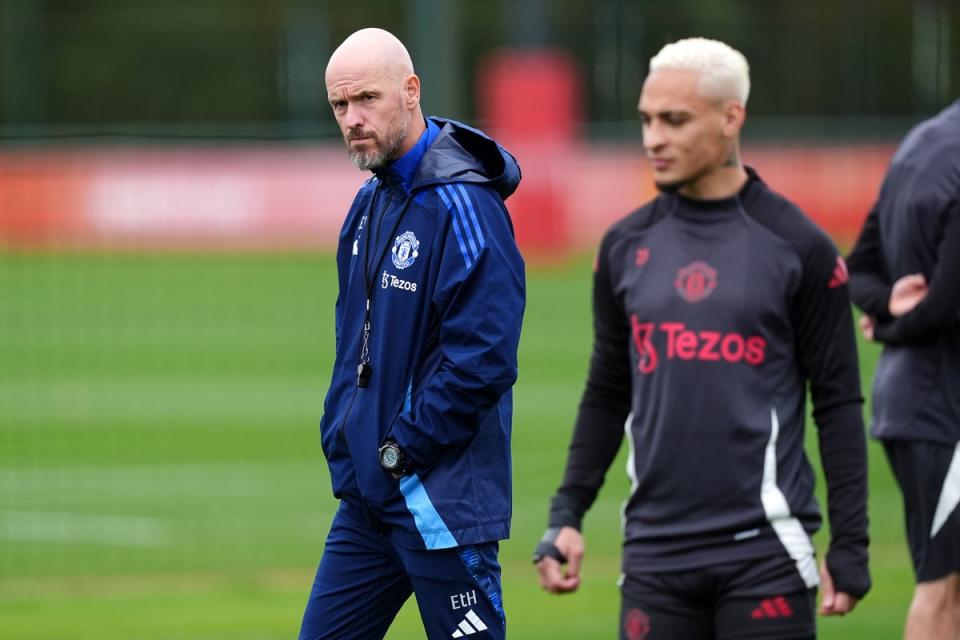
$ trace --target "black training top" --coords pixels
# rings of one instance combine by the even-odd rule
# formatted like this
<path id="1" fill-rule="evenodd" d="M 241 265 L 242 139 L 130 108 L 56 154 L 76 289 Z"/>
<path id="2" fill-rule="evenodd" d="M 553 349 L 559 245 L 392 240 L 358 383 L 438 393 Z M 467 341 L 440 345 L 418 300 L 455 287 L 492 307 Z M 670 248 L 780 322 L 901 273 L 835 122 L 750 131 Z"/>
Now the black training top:
<path id="1" fill-rule="evenodd" d="M 960 441 L 960 100 L 914 128 L 906 137 L 893 158 L 881 188 L 880 195 L 848 260 L 851 277 L 851 296 L 855 303 L 878 321 L 874 337 L 886 345 L 877 368 L 873 391 L 873 433 L 877 438 L 927 440 L 952 445 Z M 927 296 L 911 311 L 895 319 L 887 311 L 892 284 L 903 276 L 922 272 L 929 286 Z"/>
<path id="2" fill-rule="evenodd" d="M 813 493 L 814 476 L 804 451 L 805 387 L 809 383 L 828 489 L 832 538 L 827 559 L 837 588 L 860 597 L 870 586 L 867 564 L 866 462 L 859 377 L 846 271 L 832 242 L 797 207 L 768 188 L 750 168 L 748 180 L 736 196 L 723 200 L 699 201 L 665 193 L 613 226 L 602 239 L 594 280 L 594 347 L 562 485 L 551 504 L 550 526 L 578 526 L 593 501 L 626 431 L 631 449 L 627 469 L 633 488 L 625 507 L 624 572 L 680 570 L 789 552 L 809 587 L 818 582 L 810 536 L 822 523 Z"/>

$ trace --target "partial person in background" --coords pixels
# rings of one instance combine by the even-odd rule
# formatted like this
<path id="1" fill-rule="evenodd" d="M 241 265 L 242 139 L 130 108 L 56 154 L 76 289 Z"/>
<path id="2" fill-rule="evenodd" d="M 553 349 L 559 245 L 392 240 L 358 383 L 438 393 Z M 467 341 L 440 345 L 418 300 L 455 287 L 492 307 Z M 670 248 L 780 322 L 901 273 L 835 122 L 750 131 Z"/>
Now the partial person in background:
<path id="1" fill-rule="evenodd" d="M 513 157 L 483 133 L 448 119 L 424 118 L 420 106 L 420 83 L 407 50 L 395 36 L 381 29 L 363 29 L 349 36 L 332 55 L 325 73 L 328 98 L 354 164 L 374 175 L 362 185 L 344 221 L 337 253 L 339 292 L 335 310 L 336 356 L 320 429 L 335 496 L 339 501 L 302 621 L 300 640 L 382 638 L 404 602 L 414 593 L 428 638 L 505 637 L 498 541 L 508 537 L 511 519 L 511 456 L 512 388 L 517 376 L 517 351 L 525 302 L 524 266 L 504 202 L 519 184 L 520 171 Z"/>
<path id="2" fill-rule="evenodd" d="M 877 200 L 848 259 L 852 300 L 866 313 L 860 320 L 865 336 L 885 345 L 874 377 L 872 435 L 881 440 L 903 495 L 907 534 L 917 584 L 906 622 L 905 637 L 910 640 L 957 640 L 960 636 L 960 396 L 960 100 L 914 128 L 905 138 L 891 161 Z"/>
<path id="3" fill-rule="evenodd" d="M 866 451 L 854 326 L 842 260 L 832 242 L 801 210 L 768 187 L 752 168 L 742 165 L 739 140 L 749 89 L 749 67 L 743 55 L 722 42 L 693 38 L 667 45 L 652 59 L 639 102 L 644 145 L 660 195 L 609 229 L 599 248 L 593 287 L 594 341 L 588 377 L 575 424 L 563 481 L 551 504 L 548 527 L 534 554 L 543 589 L 556 594 L 578 590 L 585 543 L 580 526 L 626 433 L 632 491 L 624 507 L 620 637 L 627 640 L 744 638 L 795 639 L 816 637 L 816 589 L 822 587 L 820 611 L 827 616 L 848 614 L 869 590 Z M 805 400 L 809 383 L 826 481 L 832 538 L 819 572 L 811 536 L 822 524 L 813 491 L 815 477 L 804 451 Z"/>

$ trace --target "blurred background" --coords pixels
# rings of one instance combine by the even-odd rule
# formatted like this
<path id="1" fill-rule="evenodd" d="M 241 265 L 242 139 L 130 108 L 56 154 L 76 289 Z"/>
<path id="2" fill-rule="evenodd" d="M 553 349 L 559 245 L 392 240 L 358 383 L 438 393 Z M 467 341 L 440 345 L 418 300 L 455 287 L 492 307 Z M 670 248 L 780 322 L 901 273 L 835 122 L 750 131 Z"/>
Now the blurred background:
<path id="1" fill-rule="evenodd" d="M 422 80 L 424 112 L 464 120 L 491 132 L 519 158 L 525 181 L 508 203 L 529 268 L 529 302 L 523 334 L 514 430 L 515 510 L 513 537 L 502 545 L 505 597 L 513 638 L 607 638 L 615 636 L 620 504 L 629 487 L 619 459 L 585 525 L 589 548 L 582 593 L 561 599 L 540 594 L 528 557 L 545 521 L 548 499 L 558 483 L 590 348 L 590 255 L 604 229 L 655 193 L 642 157 L 636 105 L 649 58 L 671 40 L 696 34 L 725 40 L 746 54 L 753 74 L 743 157 L 776 189 L 795 200 L 846 248 L 869 209 L 895 145 L 911 126 L 960 97 L 960 4 L 951 0 L 375 0 L 360 3 L 335 0 L 0 0 L 0 638 L 98 638 L 269 639 L 294 637 L 334 506 L 319 444 L 318 424 L 333 354 L 333 306 L 336 296 L 332 250 L 345 211 L 365 175 L 350 166 L 328 106 L 323 78 L 327 56 L 351 32 L 366 25 L 388 28 L 407 44 Z M 874 590 L 853 616 L 821 623 L 823 638 L 897 638 L 913 587 L 898 496 L 879 447 L 870 444 Z M 414 606 L 409 605 L 388 638 L 423 637 Z M 877 348 L 861 344 L 864 390 L 868 393 Z M 808 450 L 816 465 L 815 429 Z"/>

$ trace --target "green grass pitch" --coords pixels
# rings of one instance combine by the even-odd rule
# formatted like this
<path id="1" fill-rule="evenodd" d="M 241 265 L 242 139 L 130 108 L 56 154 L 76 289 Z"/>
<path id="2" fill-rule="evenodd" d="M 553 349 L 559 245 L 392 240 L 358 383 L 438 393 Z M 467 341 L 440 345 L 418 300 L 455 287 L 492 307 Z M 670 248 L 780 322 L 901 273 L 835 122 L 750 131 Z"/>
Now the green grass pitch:
<path id="1" fill-rule="evenodd" d="M 125 255 L 0 254 L 0 637 L 15 639 L 261 640 L 294 638 L 334 505 L 316 428 L 332 359 L 335 274 L 331 255 Z M 620 527 L 619 506 L 628 489 L 622 452 L 585 524 L 588 548 L 580 594 L 552 597 L 540 592 L 529 555 L 543 528 L 548 500 L 558 483 L 590 348 L 589 260 L 528 272 L 528 305 L 521 347 L 521 372 L 515 395 L 514 454 L 515 504 L 513 537 L 502 544 L 504 592 L 511 637 L 523 640 L 615 638 Z M 822 639 L 898 638 L 912 588 L 898 495 L 880 448 L 871 442 L 870 501 L 874 590 L 851 617 L 820 621 Z M 412 600 L 394 623 L 389 639 L 423 637 Z M 878 349 L 862 346 L 864 389 L 868 389 Z M 808 448 L 817 467 L 813 429 L 809 429 Z"/>

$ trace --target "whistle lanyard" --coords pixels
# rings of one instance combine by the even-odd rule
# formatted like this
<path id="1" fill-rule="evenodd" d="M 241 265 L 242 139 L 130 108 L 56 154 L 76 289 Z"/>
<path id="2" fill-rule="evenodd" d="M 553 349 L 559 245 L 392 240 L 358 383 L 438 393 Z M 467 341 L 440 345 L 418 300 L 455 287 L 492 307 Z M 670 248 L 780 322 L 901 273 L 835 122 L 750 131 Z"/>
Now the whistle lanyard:
<path id="1" fill-rule="evenodd" d="M 369 203 L 365 215 L 367 231 L 364 243 L 364 252 L 362 258 L 364 265 L 363 277 L 366 296 L 360 355 L 357 367 L 357 387 L 368 388 L 373 369 L 369 353 L 369 343 L 371 332 L 371 306 L 376 276 L 370 277 L 370 270 L 380 264 L 384 257 L 412 200 L 412 196 L 407 197 L 381 250 L 377 251 L 376 246 L 379 242 L 379 232 L 390 203 L 389 193 L 387 201 L 381 210 L 377 224 L 378 233 L 374 243 L 374 259 L 369 261 L 370 251 L 370 239 L 373 229 L 373 222 L 372 215 L 382 182 L 378 181 L 377 185 Z"/>

